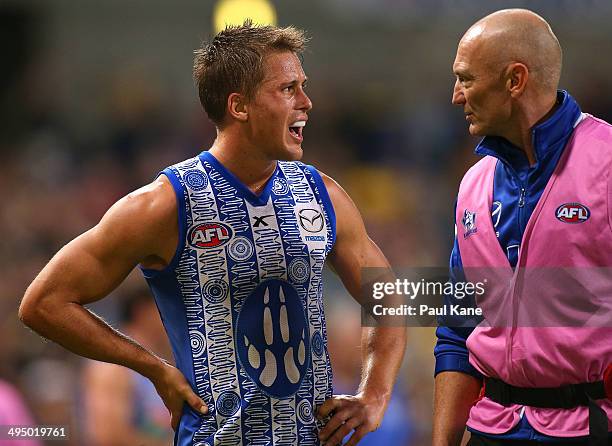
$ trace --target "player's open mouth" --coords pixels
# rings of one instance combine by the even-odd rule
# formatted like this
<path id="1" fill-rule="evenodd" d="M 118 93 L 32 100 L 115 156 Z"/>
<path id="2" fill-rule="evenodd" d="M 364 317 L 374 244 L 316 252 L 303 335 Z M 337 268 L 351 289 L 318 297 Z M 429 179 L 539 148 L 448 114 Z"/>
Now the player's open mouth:
<path id="1" fill-rule="evenodd" d="M 289 131 L 292 136 L 296 139 L 301 142 L 303 139 L 302 131 L 304 126 L 305 126 L 307 121 L 303 120 L 301 121 L 297 121 L 293 123 L 289 126 Z"/>

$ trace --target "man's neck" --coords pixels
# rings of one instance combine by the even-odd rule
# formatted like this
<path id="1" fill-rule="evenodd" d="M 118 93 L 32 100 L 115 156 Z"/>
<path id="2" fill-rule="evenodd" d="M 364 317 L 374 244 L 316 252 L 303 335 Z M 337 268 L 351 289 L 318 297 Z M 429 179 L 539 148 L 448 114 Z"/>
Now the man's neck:
<path id="1" fill-rule="evenodd" d="M 519 118 L 517 119 L 518 125 L 515 131 L 505 135 L 505 138 L 518 148 L 524 152 L 531 166 L 533 166 L 537 161 L 532 135 L 533 128 L 539 124 L 547 120 L 557 109 L 559 105 L 555 99 L 546 102 L 543 106 L 537 107 L 529 107 L 525 110 L 521 112 Z"/>
<path id="2" fill-rule="evenodd" d="M 255 194 L 259 194 L 276 169 L 277 160 L 272 160 L 262 156 L 261 152 L 245 143 L 236 143 L 234 138 L 227 137 L 220 131 L 209 152 L 228 170 L 235 176 L 249 189 Z"/>

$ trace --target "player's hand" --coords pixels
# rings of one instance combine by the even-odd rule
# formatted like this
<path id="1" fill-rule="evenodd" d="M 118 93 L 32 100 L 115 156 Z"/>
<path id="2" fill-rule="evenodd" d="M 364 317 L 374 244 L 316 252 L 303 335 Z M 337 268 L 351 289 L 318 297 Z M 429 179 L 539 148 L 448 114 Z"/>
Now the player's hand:
<path id="1" fill-rule="evenodd" d="M 208 414 L 208 407 L 200 397 L 195 393 L 182 373 L 172 365 L 165 363 L 157 378 L 152 381 L 157 391 L 171 415 L 171 426 L 176 432 L 180 419 L 184 403 L 186 403 L 199 413 L 204 414 Z"/>
<path id="2" fill-rule="evenodd" d="M 337 395 L 325 401 L 320 407 L 317 412 L 317 417 L 321 420 L 331 415 L 331 418 L 320 432 L 319 437 L 324 444 L 332 446 L 339 445 L 342 441 L 350 432 L 354 431 L 346 444 L 348 446 L 354 446 L 368 433 L 376 430 L 382 421 L 386 404 L 379 399 L 373 398 L 368 398 L 362 393 L 353 396 L 349 395 Z"/>

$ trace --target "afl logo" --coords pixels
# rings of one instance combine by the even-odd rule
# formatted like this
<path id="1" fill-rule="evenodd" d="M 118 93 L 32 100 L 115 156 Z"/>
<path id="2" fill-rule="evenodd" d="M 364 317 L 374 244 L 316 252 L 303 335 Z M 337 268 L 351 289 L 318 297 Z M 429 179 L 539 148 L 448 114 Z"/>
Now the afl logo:
<path id="1" fill-rule="evenodd" d="M 210 248 L 219 247 L 227 243 L 231 239 L 233 232 L 229 226 L 218 222 L 211 222 L 197 225 L 191 228 L 188 233 L 188 243 L 195 248 Z"/>
<path id="2" fill-rule="evenodd" d="M 590 215 L 590 210 L 585 206 L 579 203 L 567 203 L 560 206 L 556 209 L 556 218 L 562 222 L 567 223 L 573 224 L 580 223 L 584 222 L 589 219 Z"/>

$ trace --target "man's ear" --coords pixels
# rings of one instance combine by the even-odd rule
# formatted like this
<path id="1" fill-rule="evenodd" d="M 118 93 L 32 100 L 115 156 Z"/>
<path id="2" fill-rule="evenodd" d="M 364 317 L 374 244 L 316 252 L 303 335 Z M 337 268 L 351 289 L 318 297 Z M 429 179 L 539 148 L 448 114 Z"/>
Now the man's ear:
<path id="1" fill-rule="evenodd" d="M 524 63 L 516 62 L 509 65 L 506 70 L 506 84 L 509 91 L 512 97 L 517 97 L 521 96 L 524 92 L 529 78 L 529 71 L 528 67 Z"/>
<path id="2" fill-rule="evenodd" d="M 233 118 L 239 121 L 244 122 L 248 122 L 248 115 L 246 99 L 243 94 L 236 93 L 232 93 L 228 96 L 227 103 L 227 107 L 229 115 Z"/>

